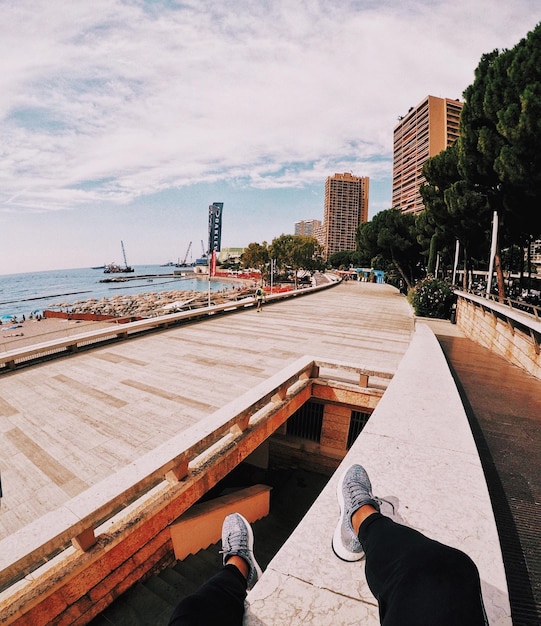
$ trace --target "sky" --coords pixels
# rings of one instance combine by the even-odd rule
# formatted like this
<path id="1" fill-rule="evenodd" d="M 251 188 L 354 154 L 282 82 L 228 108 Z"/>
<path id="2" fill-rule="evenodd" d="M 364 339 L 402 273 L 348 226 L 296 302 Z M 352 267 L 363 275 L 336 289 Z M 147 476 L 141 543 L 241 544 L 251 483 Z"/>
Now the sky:
<path id="1" fill-rule="evenodd" d="M 391 206 L 392 137 L 398 118 L 429 95 L 460 99 L 483 53 L 512 47 L 541 21 L 540 0 L 125 0 L 0 0 L 0 274 L 93 266 L 121 260 L 121 239 L 124 243 L 129 264 L 159 264 L 184 258 L 191 240 L 194 261 L 208 238 L 208 205 L 223 201 L 222 247 L 241 247 L 293 232 L 295 220 L 322 219 L 325 177 L 341 171 L 370 177 L 369 218 Z"/>

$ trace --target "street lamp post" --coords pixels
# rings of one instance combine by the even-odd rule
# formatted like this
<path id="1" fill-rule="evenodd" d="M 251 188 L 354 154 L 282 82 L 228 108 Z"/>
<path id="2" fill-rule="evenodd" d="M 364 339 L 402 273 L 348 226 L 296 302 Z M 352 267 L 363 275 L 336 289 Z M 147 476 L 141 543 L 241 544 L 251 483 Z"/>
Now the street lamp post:
<path id="1" fill-rule="evenodd" d="M 491 249 L 490 252 L 489 266 L 487 278 L 486 293 L 486 297 L 489 298 L 491 290 L 495 255 L 497 246 L 498 222 L 498 215 L 497 211 L 494 211 L 493 216 Z"/>
<path id="2" fill-rule="evenodd" d="M 273 291 L 273 280 L 274 268 L 276 260 L 275 259 L 271 259 L 270 262 L 270 292 L 272 295 Z"/>
<path id="3" fill-rule="evenodd" d="M 460 247 L 460 243 L 458 239 L 456 240 L 455 253 L 454 264 L 453 268 L 452 283 L 454 285 L 456 285 L 456 276 L 458 264 Z"/>

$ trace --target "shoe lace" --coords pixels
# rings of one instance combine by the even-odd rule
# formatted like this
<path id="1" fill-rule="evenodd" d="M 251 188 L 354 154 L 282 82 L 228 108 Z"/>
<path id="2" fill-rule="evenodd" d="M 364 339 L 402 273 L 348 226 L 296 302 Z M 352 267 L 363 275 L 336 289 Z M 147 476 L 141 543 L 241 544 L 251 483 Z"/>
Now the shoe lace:
<path id="1" fill-rule="evenodd" d="M 355 504 L 365 501 L 368 499 L 374 499 L 370 491 L 366 489 L 363 485 L 357 482 L 351 481 L 347 486 L 348 490 L 348 494 L 351 502 Z"/>
<path id="2" fill-rule="evenodd" d="M 350 482 L 348 485 L 348 491 L 351 502 L 355 504 L 360 503 L 368 503 L 369 500 L 375 501 L 379 506 L 384 502 L 392 508 L 394 515 L 395 511 L 395 507 L 393 503 L 386 499 L 375 496 L 370 489 L 368 489 L 363 485 L 357 482 Z"/>
<path id="3" fill-rule="evenodd" d="M 226 554 L 232 552 L 248 552 L 248 545 L 247 545 L 245 533 L 238 531 L 232 531 L 228 533 L 222 549 L 219 554 Z"/>

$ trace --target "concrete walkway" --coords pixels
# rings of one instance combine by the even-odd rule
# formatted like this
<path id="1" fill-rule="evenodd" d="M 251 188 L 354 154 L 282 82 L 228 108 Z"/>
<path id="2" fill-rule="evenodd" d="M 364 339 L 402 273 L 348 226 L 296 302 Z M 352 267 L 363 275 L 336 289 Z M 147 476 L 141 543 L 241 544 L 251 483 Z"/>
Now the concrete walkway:
<path id="1" fill-rule="evenodd" d="M 405 298 L 392 287 L 367 283 L 347 283 L 317 293 L 265 306 L 263 312 L 257 313 L 254 308 L 114 344 L 3 375 L 0 379 L 0 467 L 3 495 L 0 511 L 0 538 L 7 536 L 148 452 L 250 389 L 305 354 L 364 364 L 376 369 L 395 370 L 409 344 L 413 329 L 413 315 Z"/>

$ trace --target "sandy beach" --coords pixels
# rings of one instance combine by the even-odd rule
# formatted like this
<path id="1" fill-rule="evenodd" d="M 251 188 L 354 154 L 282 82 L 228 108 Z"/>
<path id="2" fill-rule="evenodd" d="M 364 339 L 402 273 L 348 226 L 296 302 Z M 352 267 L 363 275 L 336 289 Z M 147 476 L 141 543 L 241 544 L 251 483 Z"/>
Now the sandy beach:
<path id="1" fill-rule="evenodd" d="M 92 330 L 110 326 L 111 322 L 91 322 L 62 319 L 44 319 L 40 321 L 34 320 L 28 320 L 14 324 L 9 324 L 3 323 L 0 327 L 0 352 L 14 349 L 48 341 L 55 339 L 59 339 L 83 333 Z"/>

